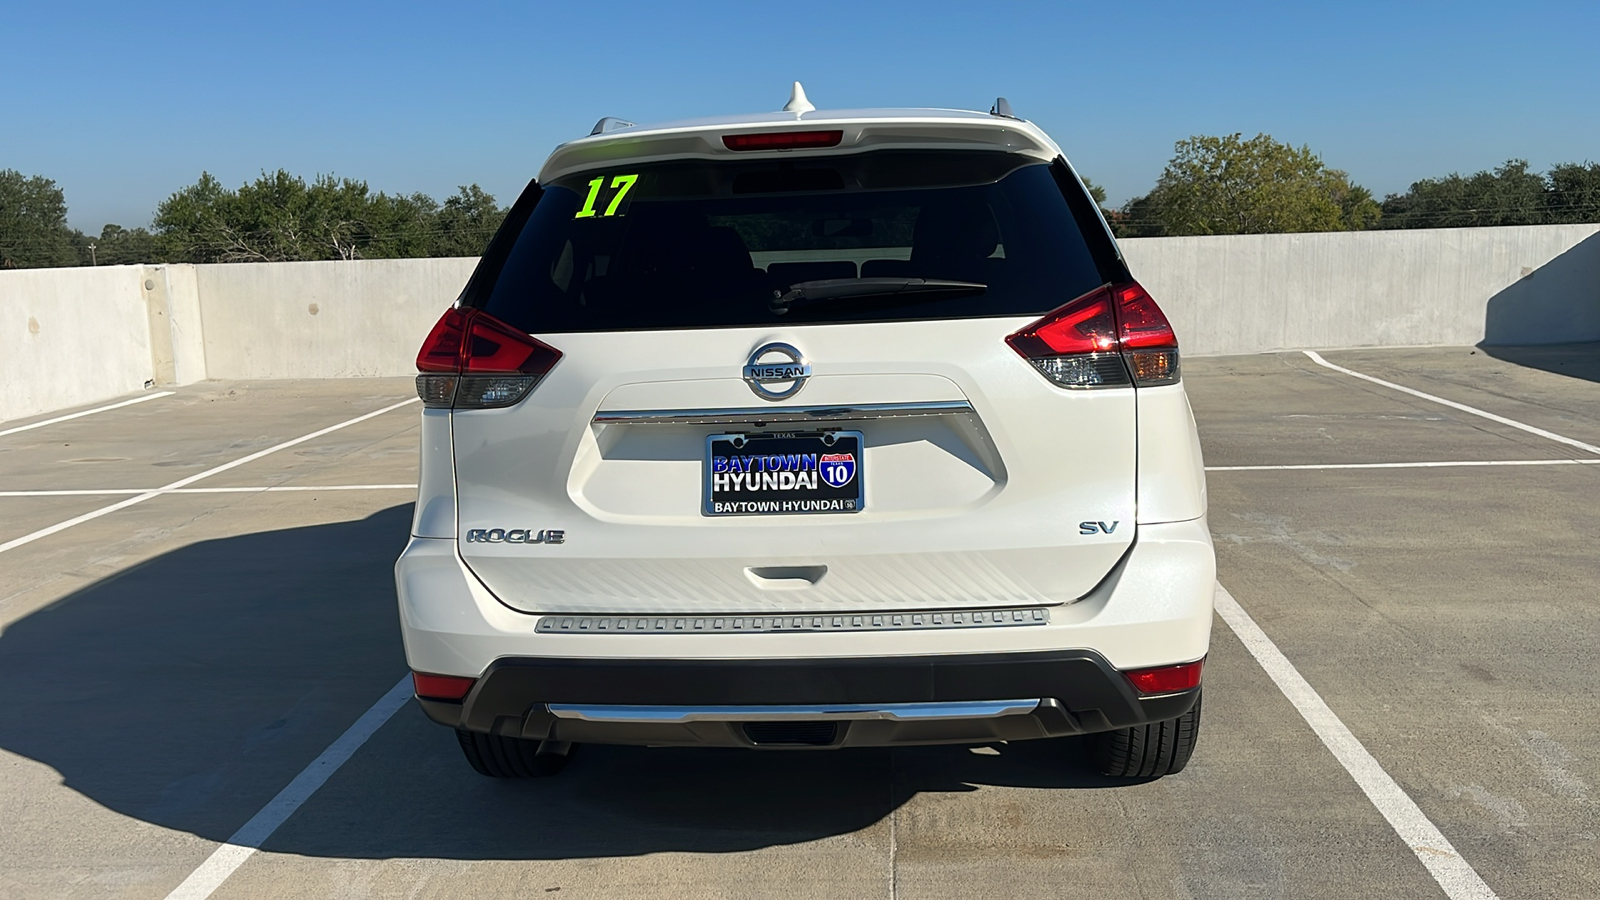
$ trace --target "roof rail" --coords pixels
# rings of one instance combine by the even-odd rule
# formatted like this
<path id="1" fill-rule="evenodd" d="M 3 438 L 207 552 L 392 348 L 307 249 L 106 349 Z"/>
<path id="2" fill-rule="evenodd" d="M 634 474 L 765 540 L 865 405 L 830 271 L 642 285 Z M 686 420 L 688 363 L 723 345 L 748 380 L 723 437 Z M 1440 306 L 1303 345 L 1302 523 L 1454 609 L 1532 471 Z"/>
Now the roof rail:
<path id="1" fill-rule="evenodd" d="M 1016 119 L 1018 117 L 1013 114 L 1012 108 L 1008 100 L 1004 97 L 998 97 L 990 111 L 991 115 Z"/>
<path id="2" fill-rule="evenodd" d="M 590 135 L 599 135 L 617 129 L 634 126 L 636 123 L 616 117 L 608 116 L 600 119 L 591 130 Z"/>

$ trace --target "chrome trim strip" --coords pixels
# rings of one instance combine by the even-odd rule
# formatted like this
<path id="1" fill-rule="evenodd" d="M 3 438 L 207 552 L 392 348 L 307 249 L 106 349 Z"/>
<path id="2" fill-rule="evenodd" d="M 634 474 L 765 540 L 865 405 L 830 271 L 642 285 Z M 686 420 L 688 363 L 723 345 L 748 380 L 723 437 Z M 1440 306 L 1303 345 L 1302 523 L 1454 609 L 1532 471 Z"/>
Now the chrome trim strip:
<path id="1" fill-rule="evenodd" d="M 543 634 L 724 634 L 918 630 L 960 628 L 981 628 L 1046 625 L 1050 622 L 1049 609 L 1041 607 L 991 609 L 923 610 L 900 612 L 794 614 L 757 616 L 743 615 L 566 615 L 558 613 L 543 613 L 536 625 L 536 632 Z"/>
<path id="2" fill-rule="evenodd" d="M 874 419 L 969 414 L 975 411 L 968 401 L 928 401 L 921 402 L 861 404 L 846 406 L 818 407 L 763 407 L 712 409 L 626 410 L 602 410 L 595 413 L 593 420 L 594 424 L 667 425 L 713 425 L 754 423 L 767 424 L 822 423 Z"/>
<path id="3" fill-rule="evenodd" d="M 761 721 L 867 720 L 920 721 L 993 718 L 1031 713 L 1042 702 L 1034 698 L 1013 700 L 932 702 L 920 703 L 717 706 L 648 706 L 569 704 L 547 704 L 550 713 L 558 718 L 595 722 L 668 724 L 701 721 L 748 722 Z"/>

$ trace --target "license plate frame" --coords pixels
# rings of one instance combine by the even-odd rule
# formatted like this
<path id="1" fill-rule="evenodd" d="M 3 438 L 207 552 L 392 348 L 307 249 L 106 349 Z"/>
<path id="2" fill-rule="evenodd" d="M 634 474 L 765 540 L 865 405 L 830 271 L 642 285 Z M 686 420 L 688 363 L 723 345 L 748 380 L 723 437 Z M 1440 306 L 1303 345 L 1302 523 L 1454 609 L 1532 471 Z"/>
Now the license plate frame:
<path id="1" fill-rule="evenodd" d="M 709 517 L 850 514 L 864 510 L 864 437 L 861 431 L 829 430 L 817 431 L 760 433 L 727 433 L 707 435 L 702 463 L 702 515 Z M 788 487 L 766 486 L 787 483 Z M 764 481 L 765 474 L 775 476 Z M 783 477 L 789 472 L 793 480 Z"/>

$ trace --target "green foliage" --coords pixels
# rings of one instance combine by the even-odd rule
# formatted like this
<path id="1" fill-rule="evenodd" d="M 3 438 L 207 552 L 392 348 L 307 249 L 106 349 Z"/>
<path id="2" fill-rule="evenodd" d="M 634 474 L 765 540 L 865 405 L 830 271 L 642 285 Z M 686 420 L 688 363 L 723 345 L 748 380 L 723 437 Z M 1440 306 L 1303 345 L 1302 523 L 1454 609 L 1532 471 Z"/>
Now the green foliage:
<path id="1" fill-rule="evenodd" d="M 79 265 L 123 265 L 147 263 L 157 260 L 157 242 L 155 236 L 143 228 L 125 229 L 115 224 L 106 224 L 98 238 L 92 238 L 76 232 L 80 250 Z M 95 247 L 91 253 L 89 248 L 91 244 Z"/>
<path id="2" fill-rule="evenodd" d="M 219 262 L 322 260 L 476 255 L 481 252 L 505 213 L 476 185 L 464 186 L 442 205 L 424 194 L 394 195 L 370 192 L 365 182 L 324 175 L 309 183 L 280 169 L 230 191 L 214 177 L 204 172 L 196 183 L 173 194 L 158 207 L 154 224 L 159 255 L 166 261 Z"/>
<path id="3" fill-rule="evenodd" d="M 1091 196 L 1097 204 L 1104 206 L 1107 198 L 1106 190 L 1099 186 L 1080 174 L 1080 177 Z"/>
<path id="4" fill-rule="evenodd" d="M 1174 155 L 1151 194 L 1133 201 L 1124 210 L 1124 230 L 1131 234 L 1195 235 L 1333 231 L 1369 227 L 1382 213 L 1368 190 L 1350 182 L 1345 172 L 1328 168 L 1309 148 L 1280 143 L 1263 133 L 1246 141 L 1237 133 L 1223 137 L 1200 135 L 1176 143 Z"/>
<path id="5" fill-rule="evenodd" d="M 66 205 L 63 193 L 52 180 L 39 176 L 25 177 L 14 169 L 0 170 L 0 267 L 13 268 L 74 265 L 79 259 L 73 231 L 66 226 Z"/>
<path id="6" fill-rule="evenodd" d="M 1160 236 L 1166 232 L 1156 207 L 1154 192 L 1132 199 L 1119 210 L 1114 211 L 1108 218 L 1117 237 L 1137 237 Z"/>
<path id="7" fill-rule="evenodd" d="M 1595 223 L 1600 221 L 1600 163 L 1568 163 L 1553 166 L 1546 176 L 1548 188 L 1545 198 L 1545 221 L 1552 224 Z"/>
<path id="8" fill-rule="evenodd" d="M 1554 166 L 1546 176 L 1530 171 L 1528 161 L 1512 159 L 1496 169 L 1467 176 L 1456 174 L 1414 182 L 1404 194 L 1389 195 L 1383 202 L 1385 228 L 1424 228 L 1600 222 L 1600 165 L 1568 163 Z"/>
<path id="9" fill-rule="evenodd" d="M 459 186 L 457 194 L 446 199 L 434 220 L 435 226 L 431 255 L 468 257 L 481 254 L 504 218 L 506 211 L 497 205 L 494 197 L 484 191 L 477 184 Z"/>

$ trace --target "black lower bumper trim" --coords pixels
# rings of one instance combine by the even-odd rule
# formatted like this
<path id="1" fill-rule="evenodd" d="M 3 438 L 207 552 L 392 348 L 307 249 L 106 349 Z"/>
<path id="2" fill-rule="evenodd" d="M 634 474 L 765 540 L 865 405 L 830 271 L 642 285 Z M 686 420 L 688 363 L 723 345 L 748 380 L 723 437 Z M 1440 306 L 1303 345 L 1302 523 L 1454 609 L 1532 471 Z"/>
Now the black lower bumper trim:
<path id="1" fill-rule="evenodd" d="M 1151 697 L 1141 696 L 1104 657 L 1090 649 L 1017 653 L 828 659 L 698 660 L 541 658 L 504 658 L 492 664 L 462 703 L 418 700 L 425 712 L 436 722 L 465 730 L 553 738 L 557 724 L 545 704 L 710 706 L 941 702 L 1039 698 L 1045 702 L 1032 715 L 1041 737 L 1103 731 L 1175 718 L 1190 709 L 1198 690 Z M 619 742 L 636 742 L 619 732 Z"/>

